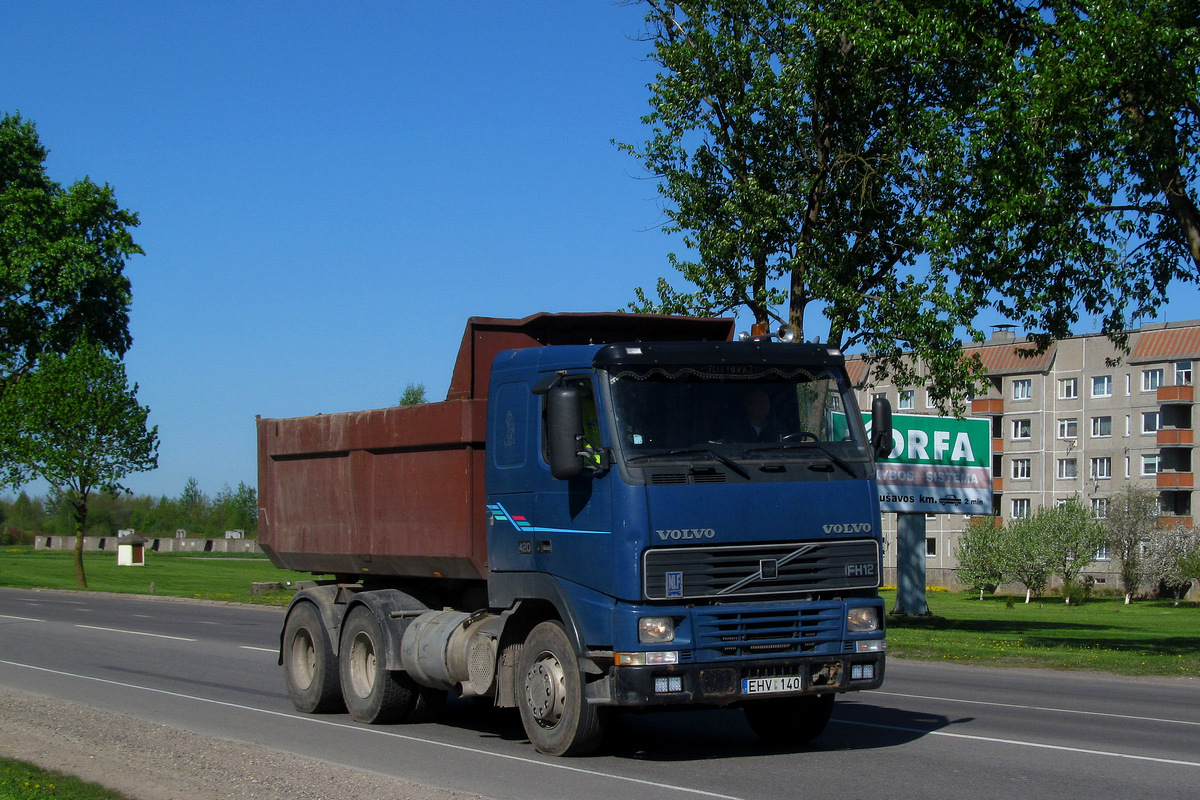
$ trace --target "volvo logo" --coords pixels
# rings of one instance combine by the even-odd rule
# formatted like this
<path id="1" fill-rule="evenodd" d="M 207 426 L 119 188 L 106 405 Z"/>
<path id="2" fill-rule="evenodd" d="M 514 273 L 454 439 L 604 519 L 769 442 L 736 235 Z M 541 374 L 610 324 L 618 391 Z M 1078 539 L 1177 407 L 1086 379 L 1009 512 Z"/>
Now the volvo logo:
<path id="1" fill-rule="evenodd" d="M 871 523 L 845 523 L 841 524 L 827 524 L 822 527 L 826 534 L 871 533 L 873 528 Z"/>
<path id="2" fill-rule="evenodd" d="M 679 529 L 655 530 L 661 541 L 674 540 L 684 540 L 715 539 L 715 530 L 710 528 L 698 529 L 695 528 L 691 529 Z"/>

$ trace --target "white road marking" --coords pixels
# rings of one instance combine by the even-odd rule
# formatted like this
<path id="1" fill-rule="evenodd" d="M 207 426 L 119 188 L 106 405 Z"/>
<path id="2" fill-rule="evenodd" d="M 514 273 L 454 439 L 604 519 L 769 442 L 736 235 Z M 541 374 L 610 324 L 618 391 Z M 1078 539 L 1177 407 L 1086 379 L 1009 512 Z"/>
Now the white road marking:
<path id="1" fill-rule="evenodd" d="M 273 654 L 278 654 L 279 651 L 278 648 L 268 648 L 253 646 L 239 646 L 239 649 L 243 649 L 255 651 L 265 652 Z"/>
<path id="2" fill-rule="evenodd" d="M 883 695 L 913 699 L 968 704 L 1033 711 L 1101 717 L 1130 720 L 1193 726 L 1200 726 L 1200 721 L 1183 720 L 1118 714 L 1113 713 L 1026 705 L 988 701 L 908 694 L 874 690 L 869 695 Z"/>
<path id="3" fill-rule="evenodd" d="M 609 779 L 655 789 L 667 790 L 680 794 L 711 798 L 718 800 L 744 800 L 735 796 L 678 786 L 581 768 L 562 763 L 545 761 L 443 742 L 379 729 L 347 724 L 312 716 L 280 712 L 159 689 L 8 661 L 0 659 L 0 664 L 71 678 L 79 679 L 141 691 L 293 720 L 302 723 L 335 727 L 370 735 L 383 736 L 482 756 L 486 756 L 551 769 Z"/>
<path id="4" fill-rule="evenodd" d="M 44 622 L 45 620 L 16 616 L 12 615 L 0 614 L 0 618 L 16 620 L 21 621 L 40 622 Z"/>
<path id="5" fill-rule="evenodd" d="M 1057 745 L 976 735 L 863 722 L 842 720 L 830 720 L 836 723 L 932 736 L 938 736 L 968 740 L 1074 753 L 1151 762 L 1155 763 L 1195 767 L 1200 767 L 1200 762 L 1164 758 Z"/>
<path id="6" fill-rule="evenodd" d="M 192 638 L 168 635 L 144 632 L 80 624 L 76 624 L 75 627 L 87 629 L 126 634 L 143 636 L 180 641 L 194 642 L 199 640 Z"/>

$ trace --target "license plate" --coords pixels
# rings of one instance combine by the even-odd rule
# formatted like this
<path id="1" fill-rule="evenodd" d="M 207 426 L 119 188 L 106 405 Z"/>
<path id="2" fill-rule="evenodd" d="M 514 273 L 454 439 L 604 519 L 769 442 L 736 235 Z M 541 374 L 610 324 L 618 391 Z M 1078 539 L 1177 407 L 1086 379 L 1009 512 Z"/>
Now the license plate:
<path id="1" fill-rule="evenodd" d="M 803 691 L 803 682 L 801 676 L 785 676 L 781 677 L 761 678 L 747 678 L 742 680 L 742 694 L 747 695 L 790 693 Z"/>

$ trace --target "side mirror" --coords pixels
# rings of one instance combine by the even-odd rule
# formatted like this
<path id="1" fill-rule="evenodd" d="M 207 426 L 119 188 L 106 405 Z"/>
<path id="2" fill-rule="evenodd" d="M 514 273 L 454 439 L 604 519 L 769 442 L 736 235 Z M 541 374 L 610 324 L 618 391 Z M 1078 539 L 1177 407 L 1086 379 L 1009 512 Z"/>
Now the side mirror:
<path id="1" fill-rule="evenodd" d="M 583 436 L 582 393 L 578 387 L 570 384 L 559 384 L 547 390 L 547 442 L 548 456 L 552 474 L 555 479 L 565 480 L 577 477 L 583 473 L 585 467 L 580 444 Z"/>
<path id="2" fill-rule="evenodd" d="M 893 433 L 892 410 L 890 403 L 886 398 L 875 398 L 872 402 L 872 421 L 871 448 L 876 461 L 887 457 L 893 449 Z"/>

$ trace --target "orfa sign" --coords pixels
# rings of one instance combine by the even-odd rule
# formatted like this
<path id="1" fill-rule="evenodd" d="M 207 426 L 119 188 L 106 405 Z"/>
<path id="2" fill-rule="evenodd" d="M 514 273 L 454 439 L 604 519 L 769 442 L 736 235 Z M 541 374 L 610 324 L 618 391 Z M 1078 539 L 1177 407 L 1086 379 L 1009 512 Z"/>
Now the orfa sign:
<path id="1" fill-rule="evenodd" d="M 991 422 L 984 419 L 960 419 L 923 415 L 895 414 L 893 418 L 893 448 L 890 454 L 878 462 L 877 471 L 881 511 L 958 514 L 992 514 Z M 870 416 L 864 414 L 864 422 L 870 429 Z"/>

